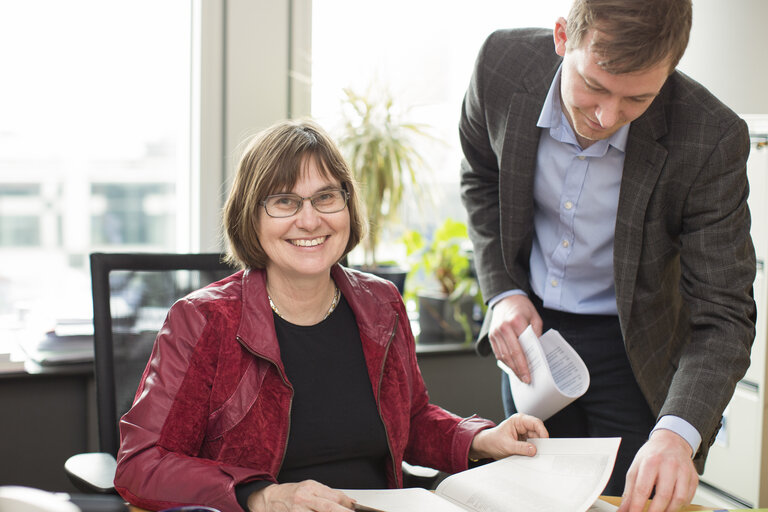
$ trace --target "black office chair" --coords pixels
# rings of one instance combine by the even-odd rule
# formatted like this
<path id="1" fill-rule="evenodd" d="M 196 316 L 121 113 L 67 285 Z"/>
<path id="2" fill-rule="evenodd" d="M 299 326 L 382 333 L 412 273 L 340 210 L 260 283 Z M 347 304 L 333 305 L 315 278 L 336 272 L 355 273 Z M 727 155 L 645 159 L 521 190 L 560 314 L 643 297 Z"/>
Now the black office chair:
<path id="1" fill-rule="evenodd" d="M 133 253 L 92 253 L 90 257 L 92 284 L 96 397 L 99 444 L 100 453 L 85 453 L 72 456 L 65 462 L 65 470 L 70 479 L 79 490 L 90 493 L 114 493 L 113 481 L 116 467 L 115 457 L 119 447 L 118 423 L 120 418 L 130 407 L 153 346 L 154 340 L 169 308 L 177 299 L 192 291 L 232 274 L 237 270 L 222 262 L 222 255 L 215 253 L 186 254 Z"/>

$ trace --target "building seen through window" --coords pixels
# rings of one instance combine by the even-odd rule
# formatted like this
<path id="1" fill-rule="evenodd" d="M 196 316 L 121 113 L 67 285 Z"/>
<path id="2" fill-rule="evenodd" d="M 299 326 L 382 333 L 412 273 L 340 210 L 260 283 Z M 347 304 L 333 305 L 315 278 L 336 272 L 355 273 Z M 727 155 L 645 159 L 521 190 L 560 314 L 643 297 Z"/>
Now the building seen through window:
<path id="1" fill-rule="evenodd" d="M 191 17 L 192 1 L 31 0 L 0 3 L 0 69 L 4 69 L 0 92 L 0 318 L 0 325 L 14 324 L 32 312 L 46 312 L 56 317 L 91 315 L 88 254 L 93 251 L 175 251 L 178 247 L 179 180 L 188 179 L 190 126 L 190 71 L 192 26 Z"/>

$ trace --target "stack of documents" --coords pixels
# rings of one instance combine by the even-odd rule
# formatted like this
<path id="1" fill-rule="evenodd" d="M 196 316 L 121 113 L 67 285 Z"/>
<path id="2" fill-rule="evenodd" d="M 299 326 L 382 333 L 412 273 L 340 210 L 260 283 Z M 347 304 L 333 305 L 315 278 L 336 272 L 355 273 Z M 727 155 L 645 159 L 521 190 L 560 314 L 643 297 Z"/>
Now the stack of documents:
<path id="1" fill-rule="evenodd" d="M 51 365 L 92 362 L 94 357 L 93 332 L 93 325 L 90 319 L 75 319 L 73 320 L 58 320 L 54 328 L 43 332 L 30 331 L 25 336 L 21 345 L 28 358 L 42 366 Z"/>

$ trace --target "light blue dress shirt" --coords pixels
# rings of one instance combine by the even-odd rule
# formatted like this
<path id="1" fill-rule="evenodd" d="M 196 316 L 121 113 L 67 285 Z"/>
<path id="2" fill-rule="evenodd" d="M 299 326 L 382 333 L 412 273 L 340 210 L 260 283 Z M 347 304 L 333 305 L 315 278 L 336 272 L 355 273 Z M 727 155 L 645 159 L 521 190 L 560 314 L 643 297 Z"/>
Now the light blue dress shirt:
<path id="1" fill-rule="evenodd" d="M 617 314 L 613 267 L 613 243 L 619 194 L 629 125 L 625 125 L 607 139 L 597 141 L 583 150 L 561 107 L 559 90 L 561 70 L 558 70 L 550 87 L 537 124 L 541 131 L 534 182 L 534 233 L 530 264 L 530 283 L 533 290 L 542 300 L 545 308 L 579 314 Z M 701 440 L 699 432 L 683 418 L 668 415 L 661 418 L 654 429 L 669 429 L 682 436 L 690 445 L 695 455 Z M 524 294 L 523 290 L 510 290 L 491 299 L 490 307 L 508 295 Z"/>

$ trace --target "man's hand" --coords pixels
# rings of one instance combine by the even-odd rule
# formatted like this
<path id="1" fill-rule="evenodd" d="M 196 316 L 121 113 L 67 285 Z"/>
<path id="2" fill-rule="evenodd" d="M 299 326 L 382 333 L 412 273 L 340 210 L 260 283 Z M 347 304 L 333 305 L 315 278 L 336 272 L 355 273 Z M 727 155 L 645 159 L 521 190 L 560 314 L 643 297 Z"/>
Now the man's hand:
<path id="1" fill-rule="evenodd" d="M 500 459 L 512 455 L 522 455 L 533 456 L 536 452 L 535 446 L 526 440 L 533 438 L 548 438 L 548 433 L 542 421 L 536 417 L 520 413 L 516 413 L 495 427 L 478 432 L 471 444 L 469 455 L 471 459 L 483 459 L 487 458 Z"/>
<path id="2" fill-rule="evenodd" d="M 530 374 L 526 358 L 517 338 L 530 324 L 538 337 L 542 334 L 542 321 L 531 301 L 524 295 L 513 295 L 504 298 L 493 306 L 493 314 L 489 334 L 489 338 L 495 357 L 504 363 L 525 383 L 530 383 Z"/>
<path id="3" fill-rule="evenodd" d="M 654 432 L 650 438 L 637 453 L 628 472 L 622 502 L 618 512 L 641 512 L 655 487 L 655 495 L 646 512 L 675 512 L 683 506 L 690 504 L 698 484 L 698 476 L 691 459 L 692 453 L 690 445 L 680 436 L 669 430 L 659 429 Z"/>

